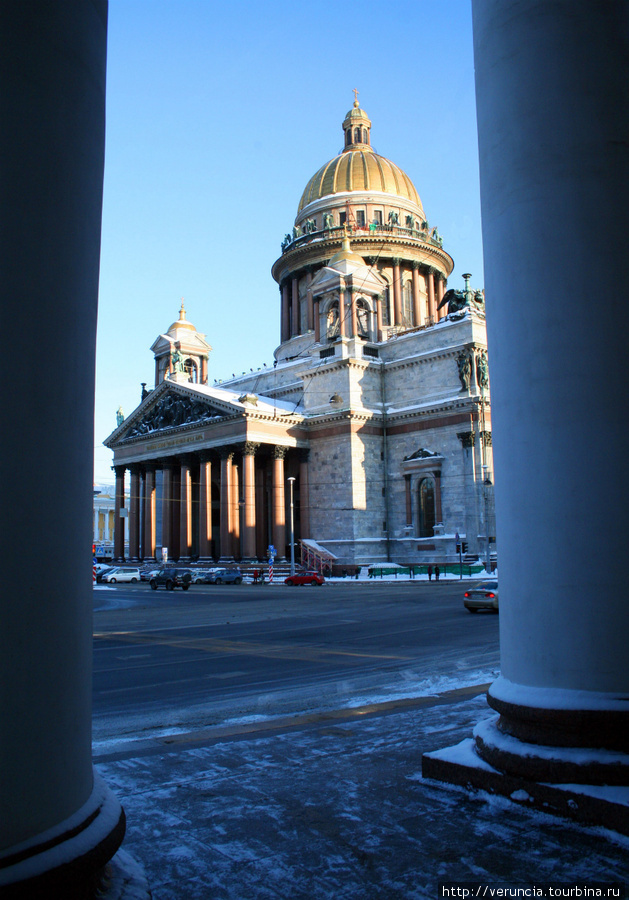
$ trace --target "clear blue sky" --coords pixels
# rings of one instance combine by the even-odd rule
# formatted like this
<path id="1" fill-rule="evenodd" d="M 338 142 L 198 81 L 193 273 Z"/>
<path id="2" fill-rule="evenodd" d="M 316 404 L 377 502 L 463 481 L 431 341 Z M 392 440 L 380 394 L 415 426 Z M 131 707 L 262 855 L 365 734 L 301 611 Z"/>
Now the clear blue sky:
<path id="1" fill-rule="evenodd" d="M 107 105 L 107 129 L 96 385 L 95 481 L 112 483 L 111 454 L 101 444 L 114 428 L 119 405 L 128 416 L 140 402 L 140 382 L 155 383 L 151 344 L 176 318 L 184 296 L 188 317 L 211 343 L 209 381 L 271 363 L 279 338 L 279 291 L 269 272 L 285 233 L 291 230 L 301 193 L 312 174 L 342 149 L 342 121 L 359 89 L 359 102 L 371 118 L 373 148 L 400 166 L 413 179 L 431 226 L 436 224 L 456 265 L 449 286 L 462 287 L 461 273 L 471 271 L 473 287 L 483 286 L 470 0 L 374 2 L 370 0 L 303 2 L 237 0 L 110 0 Z"/>

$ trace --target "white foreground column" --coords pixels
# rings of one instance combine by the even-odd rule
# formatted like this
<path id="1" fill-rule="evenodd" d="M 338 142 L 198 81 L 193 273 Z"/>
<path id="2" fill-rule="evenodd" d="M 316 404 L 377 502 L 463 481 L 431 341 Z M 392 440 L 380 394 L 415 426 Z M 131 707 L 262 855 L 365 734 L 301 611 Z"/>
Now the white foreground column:
<path id="1" fill-rule="evenodd" d="M 584 764 L 581 774 L 555 766 L 553 771 L 503 752 L 502 732 L 531 743 L 629 750 L 629 608 L 626 585 L 626 552 L 629 536 L 626 424 L 627 346 L 629 331 L 627 220 L 629 205 L 629 85 L 626 66 L 629 55 L 629 4 L 623 0 L 474 0 L 473 11 L 488 337 L 490 351 L 497 524 L 499 539 L 501 676 L 489 691 L 489 702 L 501 715 L 500 732 L 476 734 L 483 758 L 504 769 L 551 780 L 591 780 L 593 768 Z M 611 780 L 627 779 L 626 769 Z"/>
<path id="2" fill-rule="evenodd" d="M 0 547 L 9 563 L 3 575 L 0 622 L 0 892 L 3 897 L 81 897 L 122 841 L 124 822 L 123 810 L 100 779 L 94 777 L 91 759 L 91 677 L 92 599 L 91 550 L 94 366 L 104 142 L 107 5 L 99 0 L 66 0 L 62 3 L 7 0 L 0 10 L 2 61 L 0 168 L 2 172 L 2 218 L 0 228 L 0 263 L 4 335 L 3 370 L 12 383 L 1 392 Z M 57 357 L 51 371 L 24 368 L 22 335 L 34 347 L 56 347 Z M 62 566 L 64 578 L 50 578 L 51 560 Z"/>

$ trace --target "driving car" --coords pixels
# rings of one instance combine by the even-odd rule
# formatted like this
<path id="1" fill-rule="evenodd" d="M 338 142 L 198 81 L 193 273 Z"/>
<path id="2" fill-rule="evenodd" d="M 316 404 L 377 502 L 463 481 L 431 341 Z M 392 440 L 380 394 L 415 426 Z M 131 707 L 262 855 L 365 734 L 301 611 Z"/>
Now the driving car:
<path id="1" fill-rule="evenodd" d="M 320 586 L 325 583 L 324 577 L 316 571 L 305 571 L 307 572 L 296 573 L 287 577 L 284 583 L 288 585 L 313 585 Z"/>
<path id="2" fill-rule="evenodd" d="M 204 583 L 209 584 L 240 584 L 242 581 L 242 575 L 239 568 L 234 568 L 230 569 L 224 568 L 217 568 L 210 572 L 206 575 Z"/>
<path id="3" fill-rule="evenodd" d="M 181 569 L 170 567 L 164 567 L 153 573 L 150 582 L 151 590 L 157 590 L 160 585 L 164 586 L 166 590 L 172 590 L 177 587 L 181 587 L 185 592 L 189 588 L 192 578 L 190 571 L 186 569 Z"/>
<path id="4" fill-rule="evenodd" d="M 102 577 L 101 582 L 113 584 L 119 582 L 125 582 L 136 583 L 140 581 L 140 571 L 138 567 L 132 567 L 118 566 L 120 567 L 115 567 L 110 571 L 105 573 Z"/>
<path id="5" fill-rule="evenodd" d="M 469 612 L 474 613 L 481 609 L 490 610 L 497 613 L 499 610 L 498 581 L 487 581 L 473 588 L 469 588 L 464 594 L 463 602 L 465 607 Z"/>

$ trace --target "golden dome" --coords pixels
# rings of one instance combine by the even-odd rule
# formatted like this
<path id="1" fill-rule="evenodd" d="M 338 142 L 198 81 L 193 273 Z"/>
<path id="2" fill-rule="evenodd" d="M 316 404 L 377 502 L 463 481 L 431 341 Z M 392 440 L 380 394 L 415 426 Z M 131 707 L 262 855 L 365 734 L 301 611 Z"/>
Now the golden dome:
<path id="1" fill-rule="evenodd" d="M 353 107 L 347 114 L 343 122 L 343 128 L 345 136 L 345 149 L 339 155 L 322 166 L 309 181 L 299 203 L 298 216 L 308 204 L 326 196 L 342 192 L 373 191 L 383 192 L 403 198 L 421 207 L 420 198 L 411 180 L 396 164 L 374 152 L 370 145 L 370 134 L 371 122 L 356 100 Z"/>
<path id="2" fill-rule="evenodd" d="M 196 331 L 195 325 L 187 321 L 183 297 L 182 299 L 180 311 L 178 320 L 171 324 L 166 334 L 170 334 L 177 330 L 184 328 L 192 331 Z"/>

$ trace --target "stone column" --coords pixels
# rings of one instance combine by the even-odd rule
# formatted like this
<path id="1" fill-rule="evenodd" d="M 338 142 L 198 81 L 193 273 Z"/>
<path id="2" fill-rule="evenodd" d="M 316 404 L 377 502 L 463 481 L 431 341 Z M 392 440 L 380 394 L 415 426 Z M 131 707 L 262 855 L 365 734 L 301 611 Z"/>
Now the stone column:
<path id="1" fill-rule="evenodd" d="M 211 546 L 212 538 L 212 504 L 211 481 L 211 462 L 208 453 L 202 453 L 200 464 L 199 493 L 199 556 L 201 562 L 211 562 L 212 554 Z"/>
<path id="2" fill-rule="evenodd" d="M 476 446 L 476 434 L 472 424 L 471 429 L 456 434 L 462 445 L 463 463 L 463 483 L 465 518 L 464 525 L 469 554 L 478 554 L 480 549 L 478 539 L 479 527 L 477 473 L 475 450 Z"/>
<path id="3" fill-rule="evenodd" d="M 139 465 L 135 464 L 130 467 L 131 476 L 130 483 L 130 495 L 129 514 L 128 518 L 129 524 L 129 557 L 132 562 L 140 562 L 140 469 Z"/>
<path id="4" fill-rule="evenodd" d="M 145 562 L 150 562 L 155 560 L 155 525 L 156 503 L 155 480 L 155 466 L 148 463 L 145 467 L 144 521 L 144 533 L 143 554 Z"/>
<path id="5" fill-rule="evenodd" d="M 223 448 L 220 452 L 221 462 L 220 505 L 220 562 L 233 561 L 231 515 L 231 480 L 233 452 Z"/>
<path id="6" fill-rule="evenodd" d="M 256 500 L 255 477 L 255 454 L 260 445 L 252 442 L 246 442 L 243 449 L 243 483 L 244 507 L 243 560 L 252 561 L 256 556 Z"/>
<path id="7" fill-rule="evenodd" d="M 191 466 L 190 459 L 185 457 L 180 460 L 180 501 L 179 505 L 180 511 L 179 536 L 179 560 L 184 562 L 189 561 L 192 553 L 192 489 Z"/>
<path id="8" fill-rule="evenodd" d="M 162 485 L 163 489 L 162 498 L 162 548 L 166 548 L 168 556 L 168 560 L 172 558 L 172 530 L 173 508 L 173 469 L 172 464 L 165 462 L 162 468 Z"/>
<path id="9" fill-rule="evenodd" d="M 241 478 L 240 468 L 234 453 L 232 460 L 231 474 L 230 507 L 231 545 L 234 558 L 239 560 L 242 556 L 241 535 L 241 496 L 240 492 Z"/>
<path id="10" fill-rule="evenodd" d="M 308 271 L 307 276 L 307 293 L 306 297 L 307 309 L 307 330 L 312 331 L 314 327 L 314 315 L 313 298 L 311 286 L 313 276 L 311 271 Z"/>
<path id="11" fill-rule="evenodd" d="M 269 542 L 267 531 L 267 521 L 265 500 L 266 496 L 265 469 L 261 467 L 257 469 L 256 478 L 256 555 L 258 559 L 264 559 Z"/>
<path id="12" fill-rule="evenodd" d="M 171 505 L 172 509 L 171 524 L 171 542 L 172 546 L 169 550 L 169 559 L 174 560 L 178 559 L 180 554 L 180 488 L 180 471 L 179 466 L 175 464 L 172 471 L 172 501 Z"/>
<path id="13" fill-rule="evenodd" d="M 288 448 L 276 445 L 273 449 L 272 520 L 272 539 L 278 555 L 278 560 L 285 560 L 286 540 L 286 520 L 285 495 L 284 460 Z"/>
<path id="14" fill-rule="evenodd" d="M 393 259 L 393 290 L 394 312 L 394 325 L 402 325 L 401 279 L 400 266 L 400 259 Z"/>
<path id="15" fill-rule="evenodd" d="M 303 448 L 298 451 L 299 461 L 299 482 L 300 504 L 300 538 L 310 538 L 309 501 L 309 474 L 308 461 L 310 452 L 308 448 Z"/>
<path id="16" fill-rule="evenodd" d="M 288 286 L 288 282 L 285 281 L 281 286 L 280 290 L 281 294 L 281 341 L 282 343 L 286 341 L 290 338 L 290 318 L 289 307 Z"/>
<path id="17" fill-rule="evenodd" d="M 5 514 L 0 521 L 0 545 L 10 564 L 5 567 L 0 600 L 0 770 L 2 774 L 2 812 L 0 816 L 0 895 L 5 896 L 78 897 L 90 887 L 97 891 L 98 873 L 116 851 L 124 834 L 124 814 L 101 778 L 93 772 L 91 756 L 92 544 L 94 370 L 105 115 L 106 3 L 71 0 L 62 4 L 2 4 L 3 49 L 1 158 L 3 218 L 0 254 L 2 308 L 10 311 L 12 335 L 26 335 L 35 347 L 63 347 L 64 359 L 50 378 L 24 363 L 24 342 L 9 338 L 2 349 L 6 373 L 21 373 L 2 391 L 0 489 Z M 50 578 L 49 559 L 63 560 L 64 578 Z M 46 535 L 47 554 L 34 553 Z"/>
<path id="18" fill-rule="evenodd" d="M 500 557 L 501 677 L 489 688 L 489 703 L 500 715 L 501 736 L 494 725 L 477 729 L 477 750 L 502 771 L 541 781 L 629 783 L 625 755 L 608 771 L 599 749 L 629 752 L 629 605 L 626 599 L 626 550 L 629 528 L 624 499 L 629 495 L 629 467 L 626 460 L 626 405 L 618 400 L 617 386 L 626 383 L 626 337 L 629 332 L 629 305 L 626 301 L 626 219 L 629 202 L 628 87 L 626 73 L 629 44 L 626 3 L 573 1 L 549 4 L 539 0 L 474 0 L 473 10 L 488 338 L 491 355 L 493 444 L 496 479 L 495 503 Z M 597 223 L 605 231 L 592 254 L 592 232 L 583 223 Z M 597 748 L 570 761 L 569 747 Z M 503 753 L 505 733 L 514 738 L 510 755 Z M 592 315 L 592 303 L 602 301 L 606 315 Z M 525 278 L 536 271 L 536 291 L 529 291 Z M 588 490 L 595 446 L 595 489 Z M 537 744 L 553 745 L 555 753 L 537 752 Z"/>
<path id="19" fill-rule="evenodd" d="M 382 305 L 382 295 L 377 295 L 375 299 L 376 305 L 376 312 L 377 334 L 377 341 L 380 342 L 383 340 L 383 328 Z"/>
<path id="20" fill-rule="evenodd" d="M 351 332 L 351 336 L 355 338 L 358 335 L 357 318 L 356 301 L 355 294 L 352 286 L 348 288 L 350 300 L 350 310 Z"/>
<path id="21" fill-rule="evenodd" d="M 319 343 L 321 338 L 320 331 L 320 314 L 319 297 L 315 297 L 313 302 L 314 304 L 314 330 L 315 342 Z"/>
<path id="22" fill-rule="evenodd" d="M 125 507 L 125 466 L 115 466 L 115 515 L 114 538 L 114 562 L 120 563 L 124 561 L 124 541 L 125 535 L 123 511 Z"/>
<path id="23" fill-rule="evenodd" d="M 435 302 L 438 312 L 438 319 L 440 320 L 447 315 L 447 307 L 445 306 L 439 310 L 439 307 L 444 295 L 444 291 L 445 283 L 440 274 L 436 274 L 436 297 Z"/>
<path id="24" fill-rule="evenodd" d="M 413 262 L 412 273 L 412 297 L 414 326 L 419 327 L 422 323 L 419 283 L 419 264 Z"/>
<path id="25" fill-rule="evenodd" d="M 411 474 L 404 474 L 405 484 L 405 495 L 406 517 L 406 527 L 412 526 L 412 506 L 411 483 Z M 440 521 L 437 517 L 436 521 Z"/>
<path id="26" fill-rule="evenodd" d="M 290 329 L 291 337 L 300 334 L 299 309 L 299 301 L 298 278 L 293 276 L 291 284 L 291 324 Z"/>
<path id="27" fill-rule="evenodd" d="M 342 287 L 339 291 L 339 336 L 343 338 L 347 336 L 345 290 Z"/>
<path id="28" fill-rule="evenodd" d="M 428 316 L 434 324 L 437 320 L 436 312 L 435 295 L 434 270 L 428 267 L 425 274 L 428 302 Z"/>

